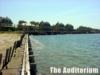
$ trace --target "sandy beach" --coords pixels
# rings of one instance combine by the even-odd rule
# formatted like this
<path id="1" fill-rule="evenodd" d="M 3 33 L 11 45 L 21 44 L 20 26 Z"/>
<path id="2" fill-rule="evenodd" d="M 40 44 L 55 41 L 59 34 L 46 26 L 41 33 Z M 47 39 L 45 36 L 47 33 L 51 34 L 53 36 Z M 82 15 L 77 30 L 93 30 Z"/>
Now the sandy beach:
<path id="1" fill-rule="evenodd" d="M 11 34 L 5 33 L 0 33 L 0 54 L 2 54 L 2 60 L 0 66 L 0 70 L 2 67 L 3 60 L 5 57 L 6 53 L 6 49 L 12 46 L 13 46 L 14 42 L 20 39 L 21 34 L 15 33 L 9 33 Z M 19 75 L 19 73 L 20 67 L 22 63 L 22 58 L 23 52 L 24 48 L 23 50 L 24 47 L 19 47 L 19 49 L 18 47 L 16 51 L 16 55 L 17 56 L 13 57 L 12 58 L 8 65 L 8 69 L 3 69 L 2 71 L 2 75 Z"/>
<path id="2" fill-rule="evenodd" d="M 11 33 L 13 34 L 9 33 L 11 34 L 7 33 L 1 33 L 0 36 L 0 53 L 3 53 L 4 55 L 6 48 L 8 48 L 13 45 L 14 41 L 19 40 L 20 39 L 20 35 L 22 34 L 17 34 Z"/>

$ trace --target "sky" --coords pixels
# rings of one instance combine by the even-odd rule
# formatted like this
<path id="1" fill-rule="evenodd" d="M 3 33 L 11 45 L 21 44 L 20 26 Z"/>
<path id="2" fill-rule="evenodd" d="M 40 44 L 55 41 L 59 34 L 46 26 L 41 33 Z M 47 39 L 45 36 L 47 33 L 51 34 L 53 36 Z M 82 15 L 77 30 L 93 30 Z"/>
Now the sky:
<path id="1" fill-rule="evenodd" d="M 85 26 L 89 27 L 98 28 L 100 29 L 100 0 L 0 0 L 0 16 L 5 17 L 10 17 L 14 24 L 17 24 L 19 20 L 24 20 L 28 22 L 29 22 L 33 20 L 34 21 L 38 21 L 38 22 L 42 21 L 46 21 L 50 22 L 51 25 L 56 24 L 58 22 L 60 22 L 66 24 L 71 24 L 76 28 L 80 26 Z"/>

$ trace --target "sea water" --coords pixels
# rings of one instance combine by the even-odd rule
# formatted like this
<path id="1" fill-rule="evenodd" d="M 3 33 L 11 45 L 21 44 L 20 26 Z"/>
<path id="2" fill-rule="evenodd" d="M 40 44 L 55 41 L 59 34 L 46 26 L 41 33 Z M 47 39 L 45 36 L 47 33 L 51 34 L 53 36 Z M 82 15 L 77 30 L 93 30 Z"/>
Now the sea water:
<path id="1" fill-rule="evenodd" d="M 72 67 L 77 67 L 84 68 L 88 67 L 93 68 L 91 67 L 98 68 L 100 69 L 100 34 L 68 34 L 64 35 L 40 35 L 36 36 L 32 35 L 30 37 L 32 45 L 32 47 L 35 57 L 35 61 L 37 65 L 37 69 L 39 74 L 42 75 L 64 75 L 60 73 L 61 74 L 56 74 L 50 73 L 50 67 L 59 67 L 57 68 L 67 67 L 71 68 Z M 100 75 L 98 74 L 88 74 L 91 75 Z M 64 74 L 67 75 L 71 75 L 69 74 Z M 86 74 L 81 74 L 84 75 L 88 75 Z M 74 75 L 76 74 L 71 74 Z M 77 73 L 76 75 L 78 75 Z M 79 75 L 81 75 L 80 73 Z"/>

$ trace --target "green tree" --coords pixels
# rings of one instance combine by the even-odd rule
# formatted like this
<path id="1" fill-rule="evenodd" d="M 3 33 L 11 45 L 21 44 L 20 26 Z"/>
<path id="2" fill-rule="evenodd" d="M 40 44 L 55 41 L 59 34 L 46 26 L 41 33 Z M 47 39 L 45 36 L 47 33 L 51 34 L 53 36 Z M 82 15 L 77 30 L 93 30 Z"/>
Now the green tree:
<path id="1" fill-rule="evenodd" d="M 30 22 L 32 31 L 38 32 L 39 26 L 39 22 L 31 21 Z"/>
<path id="2" fill-rule="evenodd" d="M 33 26 L 39 25 L 39 22 L 31 21 L 30 20 L 30 24 Z"/>
<path id="3" fill-rule="evenodd" d="M 62 23 L 55 23 L 57 24 L 53 26 L 53 32 L 60 33 L 64 33 L 65 27 L 64 29 L 64 24 Z"/>
<path id="4" fill-rule="evenodd" d="M 89 27 L 81 26 L 78 28 L 77 27 L 77 32 L 82 33 L 91 33 L 93 29 Z"/>
<path id="5" fill-rule="evenodd" d="M 12 25 L 13 23 L 11 19 L 7 17 L 0 17 L 0 31 L 10 31 L 14 30 L 14 27 Z"/>
<path id="6" fill-rule="evenodd" d="M 47 33 L 51 31 L 51 26 L 49 22 L 45 22 L 41 21 L 39 25 L 39 31 L 45 33 Z"/>
<path id="7" fill-rule="evenodd" d="M 74 31 L 74 29 L 73 25 L 69 24 L 66 24 L 65 26 L 65 30 L 68 34 L 69 33 Z"/>
<path id="8" fill-rule="evenodd" d="M 26 24 L 27 22 L 23 20 L 19 20 L 18 23 L 18 29 L 21 30 L 25 30 L 26 26 Z"/>
<path id="9" fill-rule="evenodd" d="M 3 27 L 8 27 L 12 26 L 13 23 L 11 19 L 7 17 L 0 17 L 0 26 Z"/>
<path id="10" fill-rule="evenodd" d="M 20 20 L 18 23 L 18 25 L 25 25 L 27 22 L 23 20 Z"/>

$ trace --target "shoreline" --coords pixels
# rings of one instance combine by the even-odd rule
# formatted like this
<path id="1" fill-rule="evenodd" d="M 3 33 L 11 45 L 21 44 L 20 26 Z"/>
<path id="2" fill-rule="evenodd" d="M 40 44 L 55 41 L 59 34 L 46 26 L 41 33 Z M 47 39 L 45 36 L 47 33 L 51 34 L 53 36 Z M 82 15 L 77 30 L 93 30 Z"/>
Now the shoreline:
<path id="1" fill-rule="evenodd" d="M 88 34 L 53 34 L 53 36 L 60 35 L 91 35 L 100 34 L 100 33 L 90 33 Z M 32 36 L 52 36 L 52 34 L 50 35 L 45 34 L 47 35 L 43 34 L 44 35 L 40 34 L 38 35 L 30 34 Z"/>

